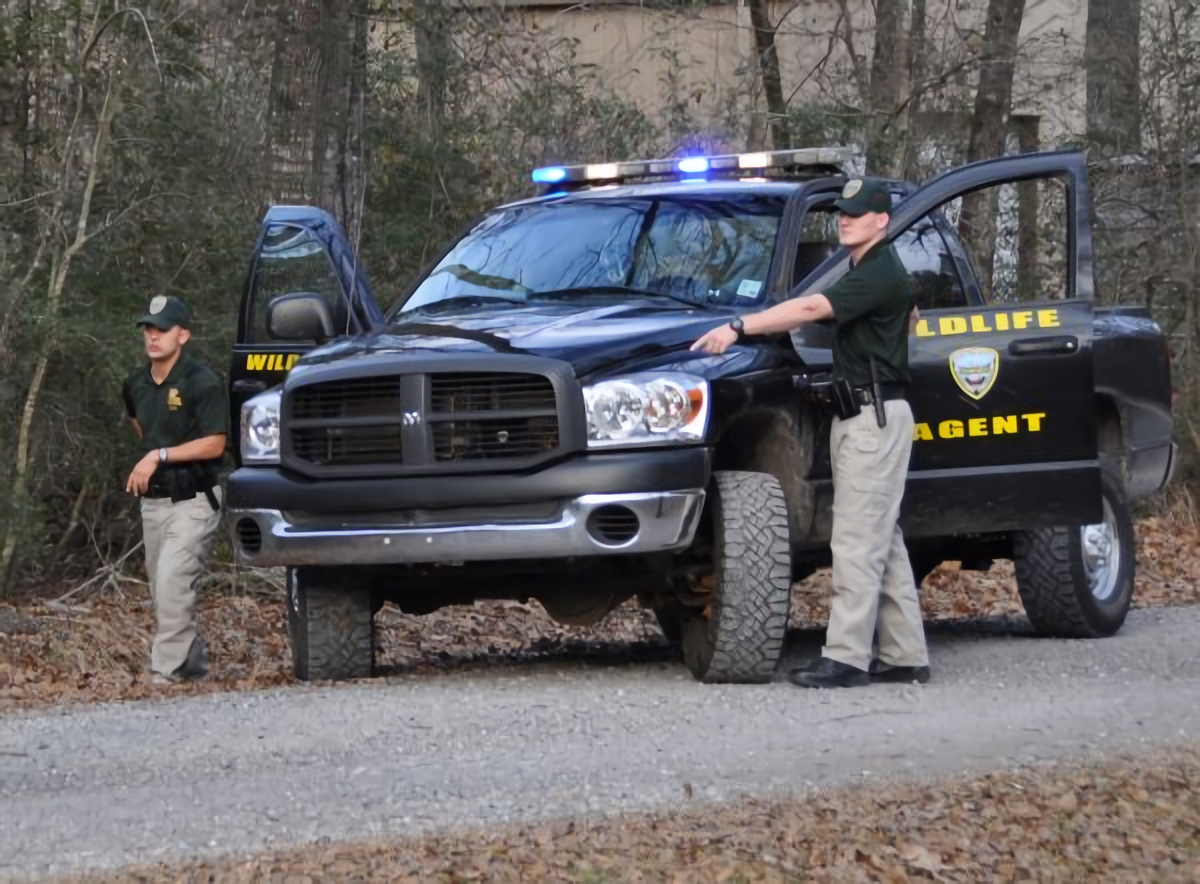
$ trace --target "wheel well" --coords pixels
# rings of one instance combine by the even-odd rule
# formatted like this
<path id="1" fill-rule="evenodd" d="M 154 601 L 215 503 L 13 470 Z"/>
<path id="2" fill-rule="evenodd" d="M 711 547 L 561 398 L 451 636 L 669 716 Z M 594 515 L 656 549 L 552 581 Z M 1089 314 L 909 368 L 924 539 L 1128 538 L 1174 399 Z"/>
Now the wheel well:
<path id="1" fill-rule="evenodd" d="M 1115 401 L 1107 395 L 1096 394 L 1097 443 L 1098 455 L 1102 463 L 1116 468 L 1123 481 L 1127 483 L 1124 440 L 1119 409 Z"/>
<path id="2" fill-rule="evenodd" d="M 747 412 L 725 428 L 718 441 L 713 470 L 740 470 L 766 473 L 775 477 L 782 487 L 788 507 L 790 528 L 793 540 L 806 535 L 813 515 L 812 489 L 807 482 L 814 450 L 812 420 L 805 412 L 774 408 Z"/>

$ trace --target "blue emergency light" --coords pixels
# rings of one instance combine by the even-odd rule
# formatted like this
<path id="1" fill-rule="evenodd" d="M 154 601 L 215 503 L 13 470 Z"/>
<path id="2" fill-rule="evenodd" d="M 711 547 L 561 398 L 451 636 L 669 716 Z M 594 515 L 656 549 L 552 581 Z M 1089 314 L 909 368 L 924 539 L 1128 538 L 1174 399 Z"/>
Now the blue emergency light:
<path id="1" fill-rule="evenodd" d="M 553 184 L 562 182 L 567 176 L 567 170 L 562 167 L 546 167 L 533 170 L 532 178 L 535 183 Z"/>

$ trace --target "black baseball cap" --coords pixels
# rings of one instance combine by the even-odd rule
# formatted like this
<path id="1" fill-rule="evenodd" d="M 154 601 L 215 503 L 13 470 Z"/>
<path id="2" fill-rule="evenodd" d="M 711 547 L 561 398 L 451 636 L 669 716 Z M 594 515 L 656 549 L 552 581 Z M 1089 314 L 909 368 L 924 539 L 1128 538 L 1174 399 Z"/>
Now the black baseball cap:
<path id="1" fill-rule="evenodd" d="M 855 179 L 847 182 L 842 192 L 842 197 L 835 202 L 835 206 L 844 213 L 853 217 L 860 217 L 869 213 L 890 213 L 892 206 L 892 200 L 885 181 L 875 178 Z"/>
<path id="2" fill-rule="evenodd" d="M 179 299 L 173 296 L 157 296 L 150 301 L 148 313 L 140 318 L 136 323 L 139 327 L 149 325 L 166 332 L 177 325 L 188 329 L 191 319 L 190 312 L 184 303 Z"/>

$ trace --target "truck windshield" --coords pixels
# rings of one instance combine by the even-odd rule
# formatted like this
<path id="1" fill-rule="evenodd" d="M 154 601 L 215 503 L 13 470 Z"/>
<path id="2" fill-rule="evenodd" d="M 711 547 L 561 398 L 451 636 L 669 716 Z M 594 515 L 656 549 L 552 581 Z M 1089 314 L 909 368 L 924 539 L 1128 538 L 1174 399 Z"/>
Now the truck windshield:
<path id="1" fill-rule="evenodd" d="M 415 312 L 436 312 L 439 308 L 467 302 L 521 302 L 554 299 L 659 295 L 699 305 L 712 302 L 752 304 L 763 296 L 785 199 L 760 195 L 708 197 L 698 195 L 615 199 L 571 199 L 501 209 L 489 215 L 461 240 L 403 303 L 394 304 L 388 319 Z"/>

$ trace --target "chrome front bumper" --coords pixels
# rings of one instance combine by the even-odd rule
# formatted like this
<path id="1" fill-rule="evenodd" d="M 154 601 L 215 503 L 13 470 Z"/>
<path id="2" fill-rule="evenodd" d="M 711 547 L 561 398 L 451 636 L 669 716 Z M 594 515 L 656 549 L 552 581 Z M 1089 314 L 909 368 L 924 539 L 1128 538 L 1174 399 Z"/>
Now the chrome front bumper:
<path id="1" fill-rule="evenodd" d="M 439 525 L 435 527 L 391 526 L 383 523 L 361 527 L 325 525 L 308 520 L 300 527 L 277 509 L 229 509 L 228 514 L 234 549 L 241 564 L 254 567 L 454 562 L 646 553 L 684 549 L 691 544 L 703 509 L 705 491 L 697 490 L 652 493 L 587 495 L 565 501 L 553 519 L 499 524 Z M 636 523 L 636 534 L 613 539 L 613 518 L 629 533 Z"/>

